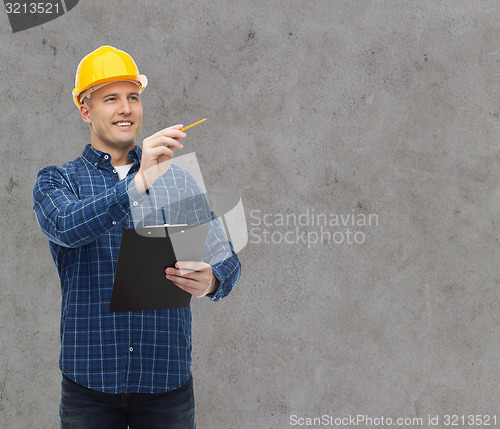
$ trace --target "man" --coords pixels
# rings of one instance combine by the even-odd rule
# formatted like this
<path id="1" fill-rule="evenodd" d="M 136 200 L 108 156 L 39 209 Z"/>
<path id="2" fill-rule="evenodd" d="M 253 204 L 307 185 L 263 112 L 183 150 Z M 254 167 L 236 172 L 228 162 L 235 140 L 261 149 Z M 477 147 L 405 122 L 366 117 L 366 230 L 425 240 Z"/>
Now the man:
<path id="1" fill-rule="evenodd" d="M 208 206 L 199 186 L 189 173 L 170 163 L 175 151 L 184 147 L 179 141 L 187 136 L 179 125 L 168 127 L 145 139 L 141 149 L 134 143 L 141 129 L 143 115 L 140 94 L 147 84 L 146 76 L 140 74 L 134 61 L 126 52 L 105 45 L 85 57 L 77 68 L 73 97 L 82 118 L 90 126 L 91 144 L 86 146 L 81 157 L 60 167 L 50 166 L 40 169 L 33 191 L 34 208 L 39 225 L 49 240 L 49 247 L 60 277 L 62 294 L 60 367 L 63 374 L 60 410 L 61 429 L 126 429 L 195 428 L 191 364 L 191 308 L 116 312 L 109 312 L 109 305 L 119 248 L 123 229 L 149 224 L 177 223 L 194 224 L 209 223 L 209 232 L 203 262 L 183 261 L 165 270 L 165 276 L 182 289 L 197 297 L 207 296 L 214 301 L 224 298 L 239 280 L 240 263 L 215 216 Z"/>

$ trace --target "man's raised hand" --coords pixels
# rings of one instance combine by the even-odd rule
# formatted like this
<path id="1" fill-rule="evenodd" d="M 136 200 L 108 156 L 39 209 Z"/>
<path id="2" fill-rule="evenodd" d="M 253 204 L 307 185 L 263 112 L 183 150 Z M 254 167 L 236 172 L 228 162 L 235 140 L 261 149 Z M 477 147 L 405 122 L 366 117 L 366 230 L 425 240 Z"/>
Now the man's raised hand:
<path id="1" fill-rule="evenodd" d="M 140 193 L 145 193 L 148 188 L 156 181 L 156 179 L 166 172 L 170 166 L 171 161 L 177 148 L 182 149 L 183 147 L 179 140 L 186 137 L 185 133 L 179 130 L 184 127 L 181 123 L 164 129 L 143 140 L 141 166 L 135 177 L 135 186 Z"/>

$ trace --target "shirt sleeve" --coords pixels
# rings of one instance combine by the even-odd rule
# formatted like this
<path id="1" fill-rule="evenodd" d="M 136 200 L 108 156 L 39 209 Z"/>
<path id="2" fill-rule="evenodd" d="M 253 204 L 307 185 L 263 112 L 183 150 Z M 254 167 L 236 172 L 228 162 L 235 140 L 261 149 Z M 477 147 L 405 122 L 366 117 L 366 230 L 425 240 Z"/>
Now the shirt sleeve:
<path id="1" fill-rule="evenodd" d="M 218 301 L 228 295 L 231 290 L 239 281 L 241 273 L 241 265 L 239 259 L 233 249 L 232 244 L 228 241 L 231 251 L 231 255 L 222 261 L 222 262 L 212 265 L 212 271 L 214 275 L 220 282 L 219 286 L 216 292 L 211 295 L 207 295 L 212 301 Z"/>
<path id="2" fill-rule="evenodd" d="M 238 283 L 241 273 L 241 265 L 238 257 L 233 248 L 232 244 L 228 238 L 220 221 L 215 214 L 210 208 L 204 194 L 194 178 L 190 177 L 190 195 L 188 207 L 188 224 L 192 225 L 204 223 L 208 223 L 209 227 L 206 246 L 204 254 L 204 262 L 209 263 L 212 267 L 212 271 L 214 275 L 219 281 L 219 287 L 215 293 L 207 296 L 213 301 L 218 301 L 228 295 L 234 286 Z"/>
<path id="3" fill-rule="evenodd" d="M 99 236 L 106 233 L 117 226 L 129 213 L 130 201 L 135 199 L 140 200 L 141 196 L 135 189 L 133 180 L 136 175 L 131 175 L 119 181 L 113 186 L 96 195 L 80 199 L 76 195 L 67 178 L 60 168 L 53 166 L 43 168 L 39 172 L 33 190 L 33 206 L 38 223 L 42 231 L 47 238 L 55 243 L 65 247 L 78 247 L 91 243 Z"/>

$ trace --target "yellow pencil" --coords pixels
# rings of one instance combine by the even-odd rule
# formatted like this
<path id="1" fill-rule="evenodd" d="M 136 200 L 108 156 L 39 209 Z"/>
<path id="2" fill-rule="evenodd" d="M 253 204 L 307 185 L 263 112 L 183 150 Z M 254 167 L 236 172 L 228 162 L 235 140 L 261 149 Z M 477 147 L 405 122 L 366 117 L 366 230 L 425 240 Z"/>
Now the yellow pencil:
<path id="1" fill-rule="evenodd" d="M 208 118 L 205 118 L 192 124 L 181 129 L 180 131 L 184 131 L 192 127 L 205 121 Z"/>

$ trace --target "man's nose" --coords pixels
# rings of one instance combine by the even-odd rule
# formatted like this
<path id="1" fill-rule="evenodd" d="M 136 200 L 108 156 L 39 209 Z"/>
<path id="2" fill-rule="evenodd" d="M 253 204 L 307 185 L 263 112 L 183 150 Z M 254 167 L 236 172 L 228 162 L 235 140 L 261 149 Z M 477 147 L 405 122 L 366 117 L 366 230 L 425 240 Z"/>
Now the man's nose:
<path id="1" fill-rule="evenodd" d="M 131 108 L 129 100 L 126 98 L 120 102 L 119 111 L 118 113 L 125 114 L 130 114 L 131 112 Z"/>

